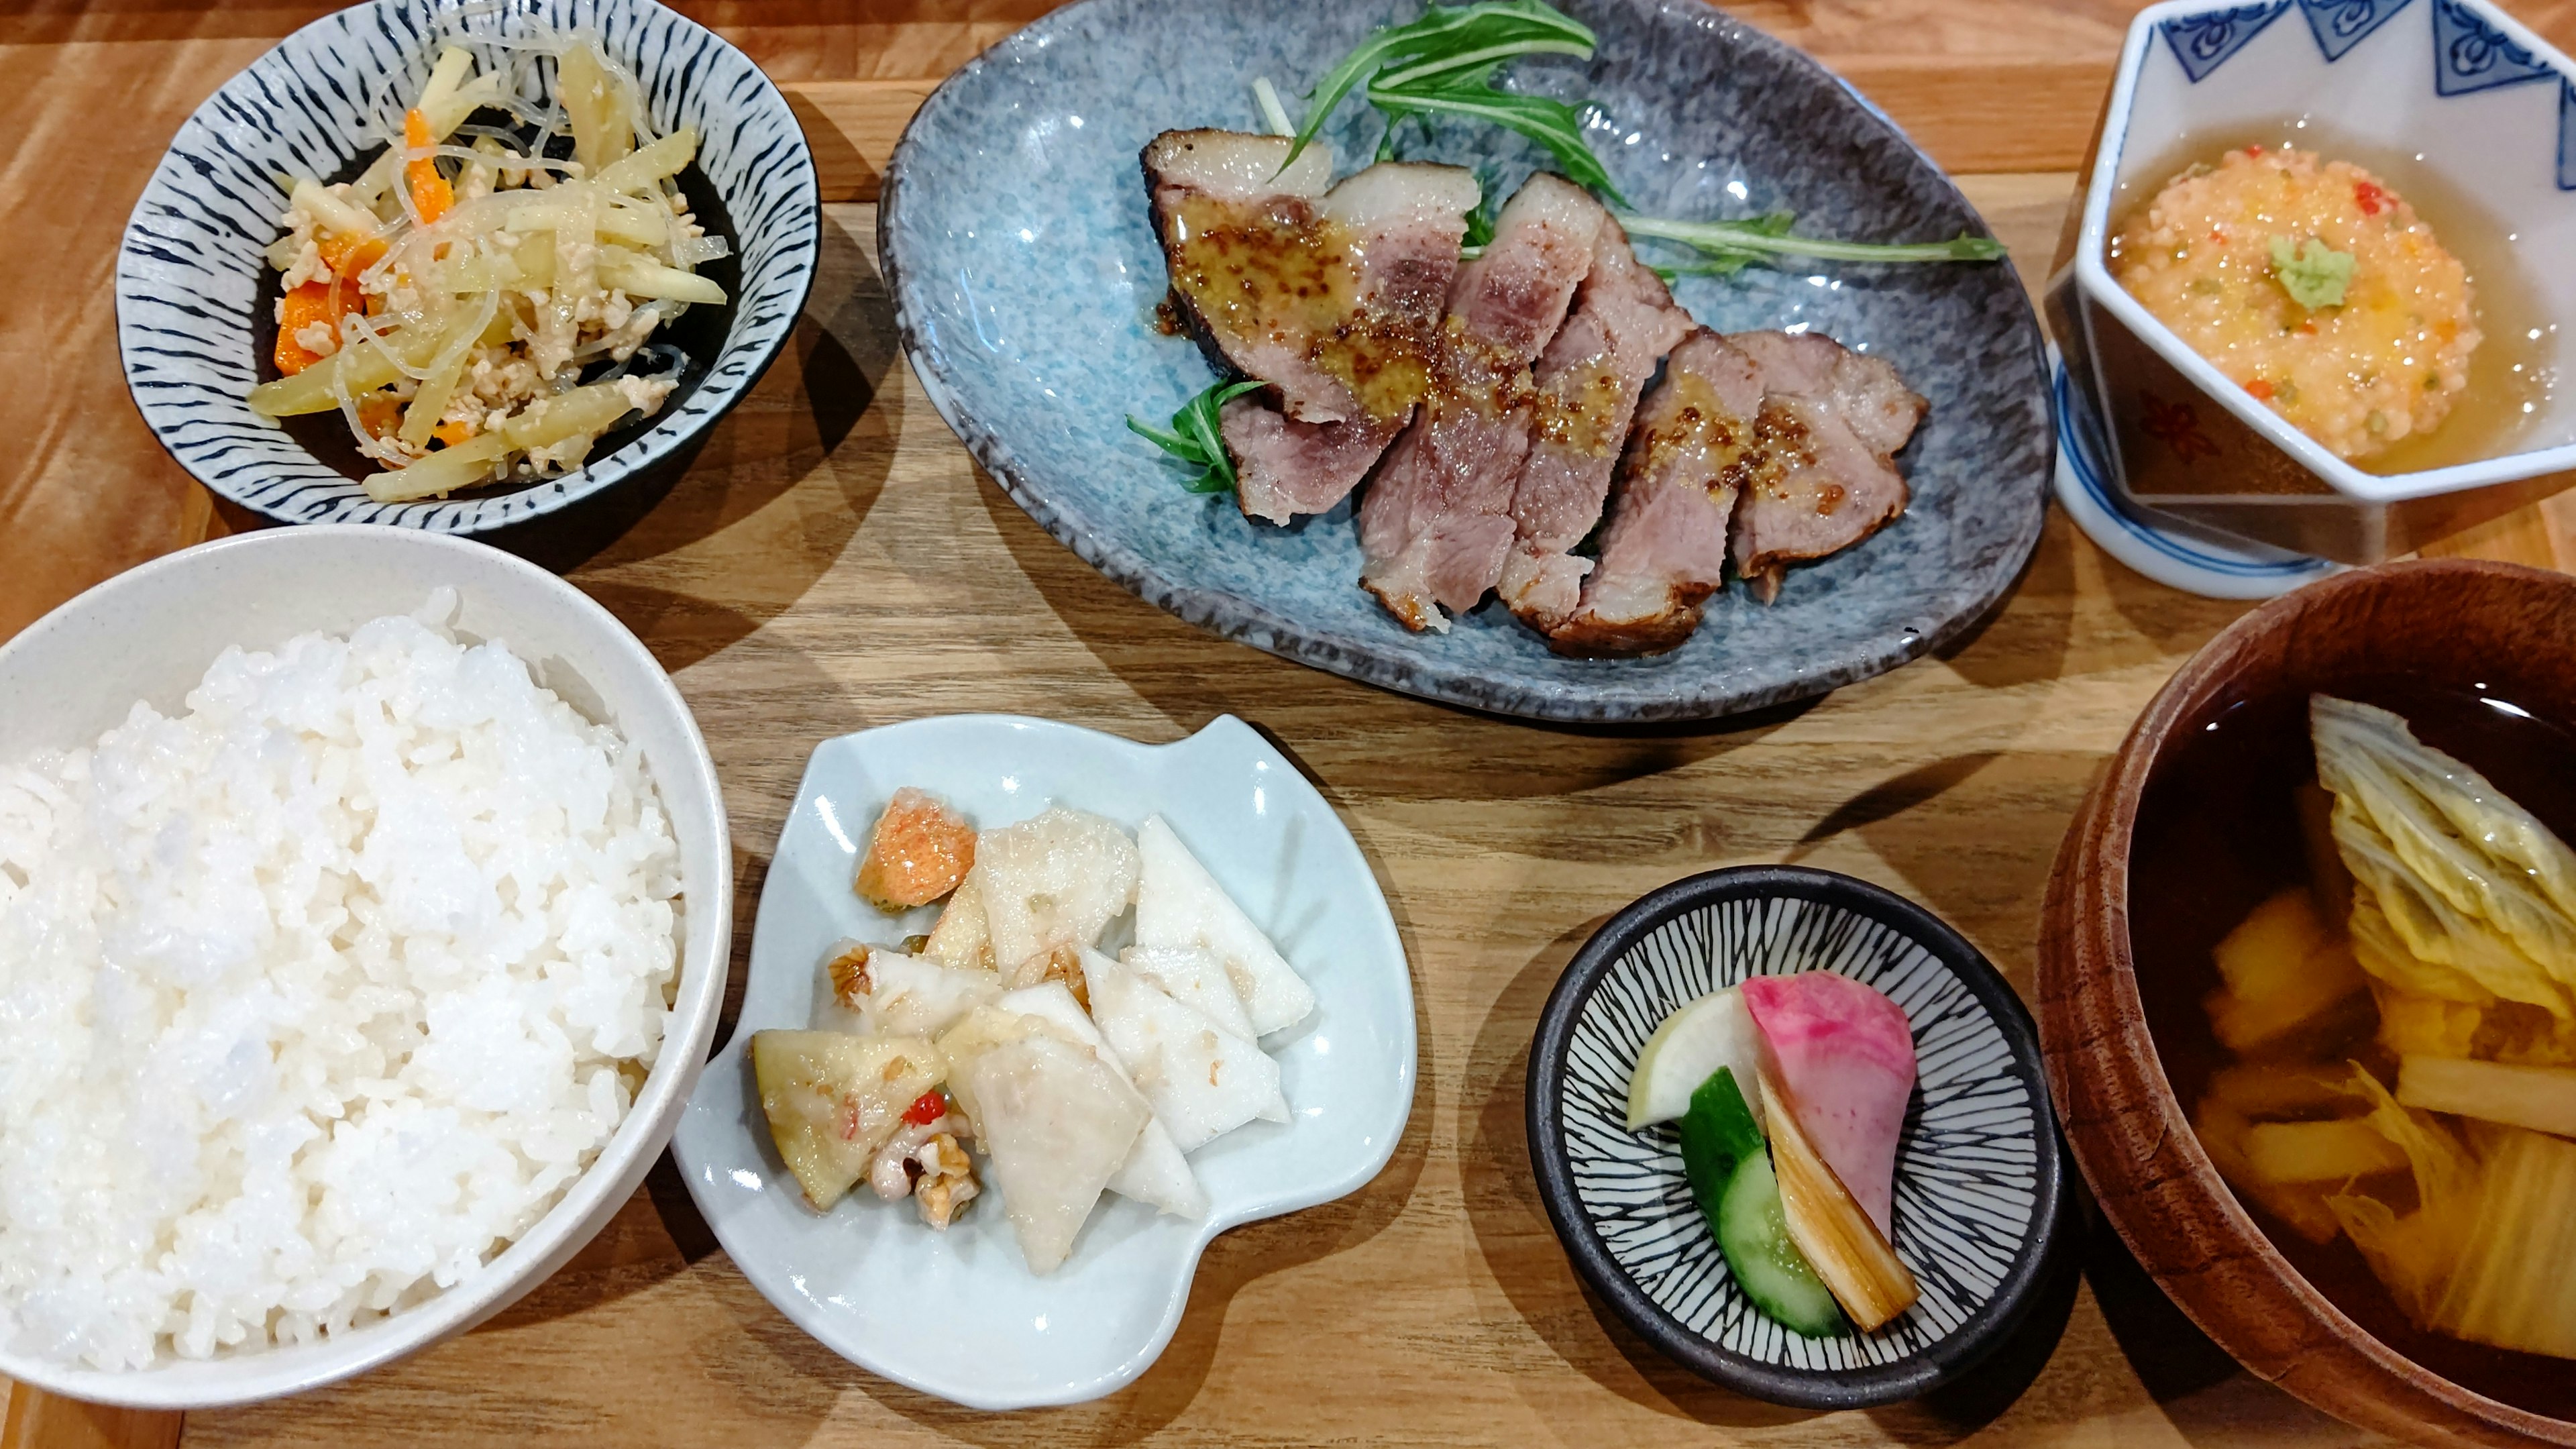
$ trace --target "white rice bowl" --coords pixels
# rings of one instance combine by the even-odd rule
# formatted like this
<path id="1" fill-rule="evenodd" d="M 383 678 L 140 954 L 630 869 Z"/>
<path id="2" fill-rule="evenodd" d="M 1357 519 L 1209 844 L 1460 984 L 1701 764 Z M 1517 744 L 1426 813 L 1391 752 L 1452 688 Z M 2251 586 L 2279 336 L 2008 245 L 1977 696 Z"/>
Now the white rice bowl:
<path id="1" fill-rule="evenodd" d="M 415 617 L 378 618 L 342 640 L 308 633 L 271 652 L 225 651 L 172 718 L 139 704 L 93 747 L 0 763 L 0 1349 L 28 1359 L 111 1370 L 317 1340 L 411 1307 L 473 1276 L 545 1214 L 617 1131 L 660 1048 L 678 969 L 680 852 L 639 750 L 538 685 L 503 643 L 464 644 L 435 625 L 455 610 L 452 594 Z"/>

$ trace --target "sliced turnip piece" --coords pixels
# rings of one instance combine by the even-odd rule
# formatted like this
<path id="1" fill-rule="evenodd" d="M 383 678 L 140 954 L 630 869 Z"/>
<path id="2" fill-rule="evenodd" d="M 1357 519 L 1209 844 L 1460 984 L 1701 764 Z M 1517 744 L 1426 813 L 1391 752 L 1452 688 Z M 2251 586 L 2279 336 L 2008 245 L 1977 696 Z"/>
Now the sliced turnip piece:
<path id="1" fill-rule="evenodd" d="M 1118 1068 L 1091 1049 L 1061 1040 L 1032 1018 L 1015 1018 L 1029 1027 L 1015 1036 L 984 1023 L 999 1013 L 988 1010 L 971 1015 L 950 1037 L 974 1048 L 952 1067 L 950 1091 L 967 1110 L 991 1165 L 1004 1207 L 1032 1273 L 1046 1274 L 1062 1263 L 1108 1182 L 1131 1155 L 1152 1112 Z"/>
<path id="2" fill-rule="evenodd" d="M 949 1068 L 945 1055 L 929 1041 L 913 1038 L 884 1038 L 815 1031 L 764 1030 L 753 1034 L 751 1053 L 764 1113 L 778 1151 L 814 1207 L 828 1211 L 865 1172 L 872 1158 L 901 1125 L 901 1114 L 921 1095 L 939 1085 Z"/>
<path id="3" fill-rule="evenodd" d="M 1108 1190 L 1153 1206 L 1162 1212 L 1194 1219 L 1204 1216 L 1210 1203 L 1206 1193 L 1160 1119 L 1148 1120 L 1132 1153 L 1108 1183 Z M 1041 1019 L 1061 1035 L 1071 1036 L 1112 1062 L 1117 1060 L 1111 1047 L 1062 982 L 1053 981 L 1009 992 L 998 1001 L 999 1009 Z"/>
<path id="4" fill-rule="evenodd" d="M 924 956 L 955 969 L 997 969 L 983 900 L 981 868 L 971 869 L 942 909 L 923 951 Z"/>
<path id="5" fill-rule="evenodd" d="M 937 1034 L 972 1009 L 1000 996 L 1003 984 L 995 973 L 972 969 L 960 970 L 888 947 L 873 946 L 845 952 L 832 961 L 835 992 L 842 1005 L 859 1014 L 870 1035 L 924 1036 Z"/>
<path id="6" fill-rule="evenodd" d="M 1133 901 L 1139 877 L 1138 848 L 1115 823 L 1094 815 L 1057 806 L 1032 819 L 983 833 L 978 839 L 975 871 L 997 966 L 1007 972 L 1026 959 L 1059 948 L 1095 945 L 1105 927 Z"/>
<path id="7" fill-rule="evenodd" d="M 1148 819 L 1137 835 L 1143 870 L 1137 900 L 1136 944 L 1151 948 L 1197 948 L 1217 956 L 1242 1000 L 1253 1032 L 1262 1037 L 1302 1021 L 1316 1004 L 1311 988 L 1159 816 Z"/>
<path id="8" fill-rule="evenodd" d="M 1221 1028 L 1249 1041 L 1257 1038 L 1242 1000 L 1223 964 L 1213 953 L 1196 948 L 1154 947 L 1136 946 L 1121 953 L 1120 962 L 1172 997 L 1203 1012 Z"/>
<path id="9" fill-rule="evenodd" d="M 1654 1123 L 1678 1120 L 1690 1110 L 1692 1094 L 1720 1068 L 1731 1068 L 1738 1085 L 1757 1081 L 1762 1061 L 1761 1039 L 1739 989 L 1730 987 L 1698 997 L 1664 1018 L 1643 1046 L 1630 1084 L 1627 1124 L 1632 1131 Z M 1748 1095 L 1745 1101 L 1758 1129 L 1762 1123 L 1758 1095 Z"/>
<path id="10" fill-rule="evenodd" d="M 1256 1118 L 1284 1122 L 1289 1118 L 1277 1065 L 1252 1042 L 1221 1030 L 1203 1013 L 1172 998 L 1124 966 L 1094 952 L 1084 952 L 1082 962 L 1089 987 L 1092 1017 L 1181 1150 L 1188 1152 Z"/>
<path id="11" fill-rule="evenodd" d="M 1755 976 L 1739 988 L 1763 1039 L 1767 1057 L 1807 1139 L 1884 1237 L 1892 1238 L 1892 1177 L 1905 1114 L 1916 1079 L 1916 1059 L 1910 1027 L 1902 1008 L 1868 985 L 1837 973 L 1819 970 L 1784 976 Z"/>

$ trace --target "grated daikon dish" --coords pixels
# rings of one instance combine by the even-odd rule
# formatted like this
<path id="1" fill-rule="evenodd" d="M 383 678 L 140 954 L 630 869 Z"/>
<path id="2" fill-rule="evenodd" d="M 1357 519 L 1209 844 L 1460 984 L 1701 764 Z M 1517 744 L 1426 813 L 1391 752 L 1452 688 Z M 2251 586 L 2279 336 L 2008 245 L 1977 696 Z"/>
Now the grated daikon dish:
<path id="1" fill-rule="evenodd" d="M 2411 205 L 2365 170 L 2304 151 L 2255 146 L 2227 152 L 2215 167 L 2197 167 L 2176 177 L 2112 238 L 2113 276 L 2155 316 L 2238 385 L 2339 457 L 2362 460 L 2441 425 L 2468 386 L 2470 357 L 2481 343 L 2473 289 L 2462 261 L 2444 248 Z"/>

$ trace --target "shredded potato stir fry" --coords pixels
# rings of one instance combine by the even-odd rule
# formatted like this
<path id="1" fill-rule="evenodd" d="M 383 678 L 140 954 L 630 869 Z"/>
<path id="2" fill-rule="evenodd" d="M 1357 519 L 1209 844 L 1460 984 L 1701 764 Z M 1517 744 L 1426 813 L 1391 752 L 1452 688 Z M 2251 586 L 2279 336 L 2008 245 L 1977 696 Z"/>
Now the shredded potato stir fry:
<path id="1" fill-rule="evenodd" d="M 506 65 L 479 73 L 468 49 L 448 45 L 374 164 L 351 184 L 296 178 L 269 259 L 283 274 L 274 360 L 282 376 L 253 390 L 248 403 L 267 418 L 339 410 L 364 455 L 384 466 L 365 486 L 380 503 L 430 498 L 493 481 L 558 475 L 580 468 L 599 436 L 631 414 L 652 415 L 675 387 L 682 360 L 677 349 L 648 340 L 692 304 L 725 305 L 725 290 L 693 268 L 729 253 L 724 238 L 707 236 L 672 179 L 696 154 L 693 129 L 654 136 L 638 84 L 585 32 L 526 41 L 473 38 L 506 57 Z M 530 103 L 538 61 L 553 58 L 555 101 Z M 487 110 L 514 118 L 509 128 L 473 124 Z"/>

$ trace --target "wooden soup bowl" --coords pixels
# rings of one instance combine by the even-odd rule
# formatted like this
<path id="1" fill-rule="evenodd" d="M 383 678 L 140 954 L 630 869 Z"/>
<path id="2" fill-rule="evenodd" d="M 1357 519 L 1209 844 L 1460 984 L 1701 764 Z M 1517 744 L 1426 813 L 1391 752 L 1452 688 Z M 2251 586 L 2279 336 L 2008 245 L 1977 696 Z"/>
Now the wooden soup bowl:
<path id="1" fill-rule="evenodd" d="M 2198 1001 L 2217 979 L 2202 947 L 2196 965 L 2166 951 L 2142 979 L 2132 927 L 2132 847 L 2151 780 L 2196 736 L 2242 705 L 2409 675 L 2430 686 L 2495 694 L 2560 727 L 2576 724 L 2576 578 L 2507 564 L 2449 559 L 2388 565 L 2332 577 L 2255 609 L 2202 648 L 2156 696 L 2089 795 L 2058 854 L 2045 905 L 2038 973 L 2040 1026 L 2052 1093 L 2077 1161 L 2111 1224 L 2156 1281 L 2201 1329 L 2255 1374 L 2322 1410 L 2365 1429 L 2440 1445 L 2576 1445 L 2576 1363 L 2485 1349 L 2413 1330 L 2345 1241 L 2318 1250 L 2285 1229 L 2269 1235 L 2221 1178 L 2196 1137 L 2174 1081 L 2193 1086 L 2219 1058 Z M 2152 900 L 2140 893 L 2140 940 L 2165 940 L 2190 899 Z M 2262 894 L 2250 881 L 2214 920 L 2191 925 L 2213 943 Z M 2298 774 L 2278 779 L 2283 811 Z M 2161 883 L 2173 867 L 2144 868 Z"/>

